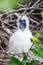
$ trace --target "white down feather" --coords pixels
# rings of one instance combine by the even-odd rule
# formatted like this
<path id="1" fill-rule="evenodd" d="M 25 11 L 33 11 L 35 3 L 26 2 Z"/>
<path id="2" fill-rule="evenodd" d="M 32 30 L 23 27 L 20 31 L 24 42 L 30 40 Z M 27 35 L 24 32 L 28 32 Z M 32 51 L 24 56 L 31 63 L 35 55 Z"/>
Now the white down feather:
<path id="1" fill-rule="evenodd" d="M 21 53 L 23 52 L 21 51 L 27 52 L 28 52 L 28 51 L 31 47 L 33 43 L 29 40 L 33 37 L 33 36 L 30 30 L 29 29 L 29 22 L 30 22 L 28 18 L 24 15 L 21 19 L 25 19 L 26 21 L 26 25 L 27 25 L 24 31 L 21 31 L 20 27 L 19 29 L 19 21 L 18 24 L 18 30 L 16 30 L 10 38 L 9 41 L 9 52 L 14 54 Z"/>

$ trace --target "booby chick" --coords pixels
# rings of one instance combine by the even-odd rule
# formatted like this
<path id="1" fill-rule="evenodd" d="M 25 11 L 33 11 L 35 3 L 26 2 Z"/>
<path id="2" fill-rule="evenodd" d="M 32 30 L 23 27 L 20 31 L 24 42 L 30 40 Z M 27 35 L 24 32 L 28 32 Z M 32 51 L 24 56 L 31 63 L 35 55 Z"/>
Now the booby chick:
<path id="1" fill-rule="evenodd" d="M 17 24 L 18 26 L 18 30 L 16 30 L 10 38 L 9 41 L 9 52 L 13 54 L 23 53 L 21 52 L 25 51 L 23 52 L 28 52 L 32 45 L 33 44 L 30 40 L 33 36 L 30 30 L 29 29 L 29 22 L 30 22 L 26 15 L 23 15 L 22 17 Z"/>

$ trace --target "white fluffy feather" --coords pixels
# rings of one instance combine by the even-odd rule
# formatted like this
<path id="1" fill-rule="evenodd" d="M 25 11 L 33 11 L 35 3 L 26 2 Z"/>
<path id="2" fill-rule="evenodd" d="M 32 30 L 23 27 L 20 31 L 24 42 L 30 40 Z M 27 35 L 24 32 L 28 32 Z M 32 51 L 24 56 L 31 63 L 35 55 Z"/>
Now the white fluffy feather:
<path id="1" fill-rule="evenodd" d="M 29 27 L 29 22 L 28 18 L 24 15 L 21 19 L 25 19 L 26 20 L 26 24 L 27 26 L 25 30 L 23 31 L 22 32 L 20 28 L 19 27 L 19 22 L 18 25 L 18 30 L 15 32 L 13 34 L 10 38 L 9 41 L 9 52 L 14 54 L 17 53 L 22 53 L 22 51 L 28 52 L 28 51 L 32 45 L 33 44 L 30 40 L 33 36 L 31 32 L 28 27 Z"/>

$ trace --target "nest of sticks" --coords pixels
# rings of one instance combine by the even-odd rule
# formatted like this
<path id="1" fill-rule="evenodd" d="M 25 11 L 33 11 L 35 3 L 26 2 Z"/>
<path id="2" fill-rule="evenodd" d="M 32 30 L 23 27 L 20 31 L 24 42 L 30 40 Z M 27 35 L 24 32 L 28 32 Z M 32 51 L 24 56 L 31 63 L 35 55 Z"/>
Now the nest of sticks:
<path id="1" fill-rule="evenodd" d="M 32 2 L 25 2 L 21 5 L 19 4 L 20 7 L 18 9 L 10 11 L 11 12 L 1 12 L 0 10 L 0 65 L 10 65 L 10 57 L 12 54 L 8 52 L 9 46 L 9 39 L 13 32 L 17 30 L 17 20 L 19 17 L 20 16 L 23 14 L 23 16 L 26 9 L 26 14 L 28 17 L 30 21 L 30 26 L 29 27 L 33 35 L 37 32 L 35 31 L 41 31 L 39 30 L 43 29 L 43 21 L 41 15 L 41 11 L 43 11 L 43 0 L 35 0 Z M 19 54 L 14 54 L 14 55 L 19 57 L 20 59 L 21 57 L 21 55 Z M 27 6 L 27 10 L 26 8 Z M 28 54 L 29 56 L 29 53 Z"/>

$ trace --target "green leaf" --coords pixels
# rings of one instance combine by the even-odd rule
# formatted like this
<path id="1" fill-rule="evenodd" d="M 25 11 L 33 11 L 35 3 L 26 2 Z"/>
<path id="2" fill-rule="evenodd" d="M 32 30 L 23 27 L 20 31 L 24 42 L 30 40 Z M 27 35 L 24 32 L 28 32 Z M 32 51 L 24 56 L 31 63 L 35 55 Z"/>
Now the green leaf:
<path id="1" fill-rule="evenodd" d="M 39 44 L 39 39 L 35 37 L 33 37 L 32 39 L 31 37 L 31 42 L 33 42 L 35 44 Z"/>
<path id="2" fill-rule="evenodd" d="M 23 53 L 23 60 L 22 60 L 24 64 L 25 65 L 29 64 L 28 63 L 28 59 L 27 54 L 23 51 L 22 55 Z"/>
<path id="3" fill-rule="evenodd" d="M 40 38 L 41 36 L 41 34 L 40 33 L 36 33 L 35 36 L 36 38 Z"/>
<path id="4" fill-rule="evenodd" d="M 43 60 L 43 54 L 41 52 L 31 48 L 30 51 L 31 51 L 38 57 L 42 58 Z"/>
<path id="5" fill-rule="evenodd" d="M 27 60 L 27 55 L 24 51 L 22 54 L 23 54 L 23 61 Z"/>
<path id="6" fill-rule="evenodd" d="M 20 60 L 13 56 L 11 58 L 11 65 L 23 65 L 23 64 Z"/>
<path id="7" fill-rule="evenodd" d="M 41 30 L 35 33 L 35 37 L 38 38 L 39 38 L 43 37 L 43 29 L 41 29 Z"/>
<path id="8" fill-rule="evenodd" d="M 43 40 L 39 41 L 42 43 L 40 44 L 43 44 Z"/>
<path id="9" fill-rule="evenodd" d="M 30 65 L 34 65 L 35 63 L 35 61 L 33 60 L 28 64 Z"/>
<path id="10" fill-rule="evenodd" d="M 43 65 L 43 62 L 41 62 L 40 65 Z"/>
<path id="11" fill-rule="evenodd" d="M 36 49 L 42 53 L 43 53 L 43 47 L 39 45 L 35 47 L 38 48 Z"/>

